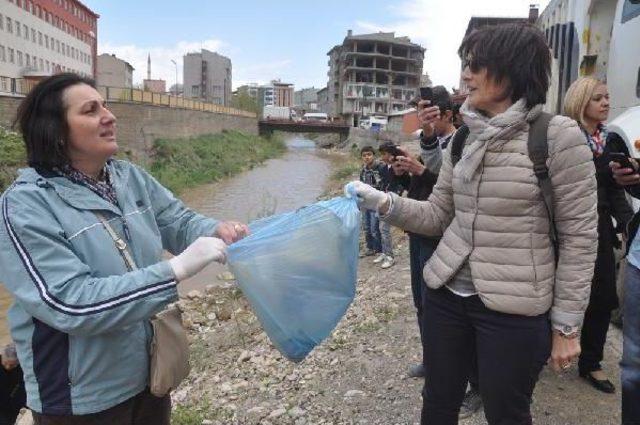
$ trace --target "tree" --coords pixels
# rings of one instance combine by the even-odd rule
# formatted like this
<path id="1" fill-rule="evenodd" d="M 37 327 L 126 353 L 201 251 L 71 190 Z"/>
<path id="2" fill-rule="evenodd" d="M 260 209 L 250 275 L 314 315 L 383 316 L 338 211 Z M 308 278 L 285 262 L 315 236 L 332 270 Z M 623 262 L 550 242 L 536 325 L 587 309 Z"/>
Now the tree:
<path id="1" fill-rule="evenodd" d="M 260 113 L 260 109 L 257 100 L 245 92 L 240 91 L 233 94 L 231 101 L 231 106 L 238 109 L 253 112 L 259 115 Z"/>

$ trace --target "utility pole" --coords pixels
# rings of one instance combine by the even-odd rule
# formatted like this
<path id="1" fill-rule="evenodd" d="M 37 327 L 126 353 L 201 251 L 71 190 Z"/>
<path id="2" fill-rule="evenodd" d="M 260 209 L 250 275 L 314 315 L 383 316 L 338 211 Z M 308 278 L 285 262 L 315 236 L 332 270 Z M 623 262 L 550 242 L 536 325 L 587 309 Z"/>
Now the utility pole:
<path id="1" fill-rule="evenodd" d="M 178 66 L 176 61 L 172 59 L 171 58 L 171 62 L 175 65 L 176 78 L 175 89 L 175 95 L 178 96 Z"/>

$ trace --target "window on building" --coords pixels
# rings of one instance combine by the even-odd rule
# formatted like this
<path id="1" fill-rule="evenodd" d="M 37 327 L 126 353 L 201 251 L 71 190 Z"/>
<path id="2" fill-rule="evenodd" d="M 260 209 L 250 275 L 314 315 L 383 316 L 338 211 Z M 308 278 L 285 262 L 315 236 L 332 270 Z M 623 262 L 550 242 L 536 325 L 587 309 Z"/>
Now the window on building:
<path id="1" fill-rule="evenodd" d="M 50 63 L 47 59 L 46 64 L 46 70 L 48 73 L 51 72 L 50 67 Z"/>
<path id="2" fill-rule="evenodd" d="M 6 56 L 5 47 L 1 45 L 0 46 L 0 61 L 5 62 L 6 62 Z"/>
<path id="3" fill-rule="evenodd" d="M 56 50 L 59 54 L 60 52 L 60 41 L 58 40 L 56 40 Z"/>
<path id="4" fill-rule="evenodd" d="M 16 20 L 15 23 L 16 32 L 15 33 L 17 37 L 21 37 L 22 35 L 21 27 L 21 23 L 20 22 Z"/>
<path id="5" fill-rule="evenodd" d="M 15 2 L 18 7 L 22 7 L 22 0 L 16 0 Z"/>
<path id="6" fill-rule="evenodd" d="M 39 70 L 44 70 L 44 63 L 42 58 L 40 58 L 39 61 Z"/>
<path id="7" fill-rule="evenodd" d="M 44 36 L 45 40 L 45 46 L 48 50 L 49 46 L 49 36 L 47 35 Z"/>
<path id="8" fill-rule="evenodd" d="M 4 17 L 0 12 L 0 30 L 4 30 Z"/>
<path id="9" fill-rule="evenodd" d="M 38 31 L 38 41 L 39 45 L 43 46 L 43 36 L 42 32 Z"/>
<path id="10" fill-rule="evenodd" d="M 12 20 L 9 16 L 8 18 L 7 16 L 6 21 L 7 32 L 12 33 L 13 33 L 13 25 Z"/>
<path id="11" fill-rule="evenodd" d="M 60 53 L 64 55 L 65 53 L 65 43 L 63 43 L 65 42 L 61 43 L 61 49 Z"/>
<path id="12" fill-rule="evenodd" d="M 17 62 L 18 66 L 24 66 L 23 58 L 23 54 L 22 52 L 18 50 L 16 53 L 17 53 Z"/>
<path id="13" fill-rule="evenodd" d="M 23 24 L 23 35 L 26 40 L 29 40 L 29 33 L 28 26 L 25 24 Z"/>
<path id="14" fill-rule="evenodd" d="M 26 66 L 29 67 L 31 66 L 31 56 L 27 53 L 25 54 Z"/>
<path id="15" fill-rule="evenodd" d="M 623 7 L 622 16 L 622 23 L 625 23 L 630 20 L 640 15 L 640 2 L 631 0 L 626 0 Z"/>
<path id="16" fill-rule="evenodd" d="M 31 31 L 31 40 L 34 44 L 36 41 L 36 30 L 32 28 Z"/>
<path id="17" fill-rule="evenodd" d="M 15 63 L 14 50 L 15 49 L 9 48 L 8 50 L 9 62 L 11 63 Z"/>

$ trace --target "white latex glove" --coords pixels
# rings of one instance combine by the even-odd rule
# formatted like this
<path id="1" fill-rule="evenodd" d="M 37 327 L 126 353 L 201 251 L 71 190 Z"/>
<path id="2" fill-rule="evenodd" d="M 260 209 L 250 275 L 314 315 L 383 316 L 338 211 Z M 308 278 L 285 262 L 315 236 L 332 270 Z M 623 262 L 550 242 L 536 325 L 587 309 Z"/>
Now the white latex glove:
<path id="1" fill-rule="evenodd" d="M 363 208 L 376 211 L 388 201 L 389 197 L 387 193 L 378 190 L 360 181 L 352 181 L 346 185 L 344 189 L 347 197 L 351 197 L 352 192 L 356 192 L 358 204 Z"/>
<path id="2" fill-rule="evenodd" d="M 227 246 L 223 240 L 213 237 L 199 237 L 180 254 L 169 260 L 169 262 L 178 281 L 181 281 L 190 277 L 197 273 L 210 263 L 216 261 L 224 264 L 226 261 L 226 252 Z"/>

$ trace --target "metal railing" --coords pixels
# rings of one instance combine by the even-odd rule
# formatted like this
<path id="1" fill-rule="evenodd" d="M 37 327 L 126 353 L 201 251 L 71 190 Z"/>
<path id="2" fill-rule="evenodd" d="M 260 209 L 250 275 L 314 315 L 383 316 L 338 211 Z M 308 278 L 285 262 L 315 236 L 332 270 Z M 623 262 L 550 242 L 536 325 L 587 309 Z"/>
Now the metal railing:
<path id="1" fill-rule="evenodd" d="M 116 102 L 145 104 L 193 110 L 252 118 L 257 118 L 256 113 L 215 104 L 162 93 L 156 93 L 133 88 L 123 88 L 103 86 L 98 86 L 98 90 L 107 102 Z M 17 96 L 26 96 L 31 89 L 37 84 L 37 81 L 21 78 L 15 78 L 0 76 L 0 95 Z"/>

